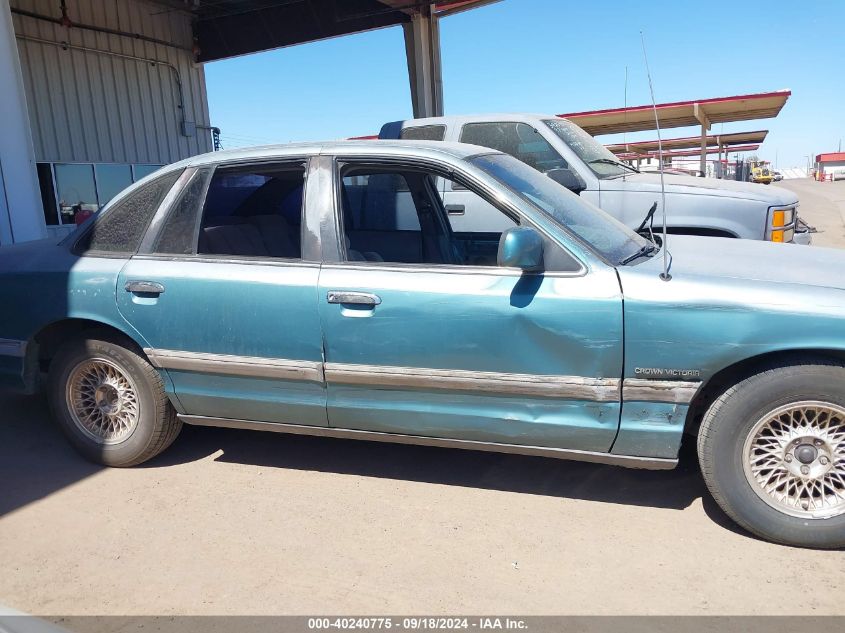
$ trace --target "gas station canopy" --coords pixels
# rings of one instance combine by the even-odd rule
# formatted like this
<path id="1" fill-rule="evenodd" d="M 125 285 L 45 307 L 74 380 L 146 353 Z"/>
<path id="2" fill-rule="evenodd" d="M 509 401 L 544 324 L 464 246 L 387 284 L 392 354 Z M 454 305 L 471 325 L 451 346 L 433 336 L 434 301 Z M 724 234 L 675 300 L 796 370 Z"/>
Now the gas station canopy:
<path id="1" fill-rule="evenodd" d="M 496 0 L 443 0 L 435 2 L 404 0 L 201 0 L 194 4 L 196 42 L 198 49 L 197 61 L 206 62 L 380 28 L 411 23 L 415 13 L 436 18 L 442 17 L 490 3 Z M 169 0 L 173 4 L 184 8 L 185 3 L 177 0 Z"/>
<path id="2" fill-rule="evenodd" d="M 711 135 L 706 136 L 707 147 L 712 147 L 713 151 L 708 153 L 716 153 L 719 146 L 732 151 L 738 151 L 735 146 L 754 144 L 758 145 L 763 142 L 768 134 L 768 130 L 761 130 L 748 132 Z M 647 155 L 657 152 L 659 145 L 657 140 L 606 145 L 608 149 L 615 154 L 636 156 L 637 155 Z M 700 136 L 669 139 L 664 139 L 661 144 L 666 156 L 668 151 L 677 150 L 683 150 L 697 148 L 697 151 L 687 155 L 695 155 L 700 153 L 701 140 Z"/>
<path id="3" fill-rule="evenodd" d="M 625 152 L 616 154 L 620 159 L 627 160 L 633 160 L 649 158 L 659 158 L 657 150 L 644 153 L 636 152 Z M 701 151 L 697 149 L 691 150 L 672 150 L 663 152 L 663 158 L 700 156 Z M 728 152 L 745 152 L 758 151 L 760 144 L 745 144 L 743 145 L 735 145 L 724 149 L 726 157 Z M 706 154 L 719 154 L 721 150 L 717 147 L 706 149 Z"/>
<path id="4" fill-rule="evenodd" d="M 697 100 L 657 104 L 656 107 L 661 129 L 668 128 L 702 125 L 707 128 L 713 123 L 719 123 L 777 117 L 792 92 L 788 89 L 772 92 Z M 596 135 L 651 130 L 655 129 L 654 111 L 652 104 L 631 107 L 562 114 L 557 115 L 575 123 L 592 135 Z"/>
<path id="5" fill-rule="evenodd" d="M 399 25 L 403 28 L 414 117 L 439 116 L 443 114 L 442 78 L 439 35 L 439 19 L 463 11 L 494 3 L 498 0 L 279 0 L 194 0 L 192 10 L 194 16 L 195 57 L 197 62 L 207 62 L 381 28 Z M 184 0 L 157 0 L 184 8 Z"/>

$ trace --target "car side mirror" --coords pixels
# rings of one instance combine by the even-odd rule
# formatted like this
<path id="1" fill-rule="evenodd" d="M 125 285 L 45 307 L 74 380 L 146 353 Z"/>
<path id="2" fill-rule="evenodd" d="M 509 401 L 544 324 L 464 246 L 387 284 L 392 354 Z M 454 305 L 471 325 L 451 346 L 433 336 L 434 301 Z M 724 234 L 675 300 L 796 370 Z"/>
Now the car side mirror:
<path id="1" fill-rule="evenodd" d="M 586 182 L 576 173 L 568 168 L 553 169 L 547 172 L 547 176 L 556 182 L 562 185 L 574 193 L 578 194 L 586 189 Z"/>
<path id="2" fill-rule="evenodd" d="M 514 227 L 503 232 L 499 242 L 497 257 L 497 264 L 502 267 L 518 268 L 526 272 L 540 272 L 544 269 L 543 259 L 544 241 L 539 232 L 530 227 Z"/>

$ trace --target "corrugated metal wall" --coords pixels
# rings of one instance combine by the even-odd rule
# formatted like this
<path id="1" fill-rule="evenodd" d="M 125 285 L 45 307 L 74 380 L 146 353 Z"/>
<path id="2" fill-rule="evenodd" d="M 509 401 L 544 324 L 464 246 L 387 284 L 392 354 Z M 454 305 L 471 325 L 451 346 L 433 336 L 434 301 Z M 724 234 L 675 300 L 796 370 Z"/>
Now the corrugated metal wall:
<path id="1" fill-rule="evenodd" d="M 48 162 L 90 162 L 166 164 L 196 154 L 212 150 L 209 130 L 198 129 L 193 137 L 183 136 L 177 79 L 181 80 L 185 119 L 198 125 L 210 125 L 203 68 L 193 63 L 190 14 L 160 4 L 138 0 L 67 0 L 69 18 L 78 23 L 139 34 L 174 43 L 168 46 L 122 36 L 66 27 L 30 17 L 13 14 L 30 116 L 36 160 Z M 61 17 L 58 0 L 10 0 L 11 7 L 57 18 Z M 21 36 L 71 44 L 113 53 L 169 62 L 176 70 L 162 64 L 155 65 L 102 52 L 63 48 L 25 39 Z"/>

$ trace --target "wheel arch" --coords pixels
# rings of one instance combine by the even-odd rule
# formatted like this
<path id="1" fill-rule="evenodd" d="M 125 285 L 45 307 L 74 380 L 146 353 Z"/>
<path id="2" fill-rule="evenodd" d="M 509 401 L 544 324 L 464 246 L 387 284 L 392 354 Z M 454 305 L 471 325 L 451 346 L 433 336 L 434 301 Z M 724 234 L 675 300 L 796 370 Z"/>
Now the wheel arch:
<path id="1" fill-rule="evenodd" d="M 701 385 L 690 403 L 684 429 L 685 434 L 697 435 L 704 414 L 715 399 L 732 386 L 772 366 L 788 366 L 814 360 L 829 362 L 833 361 L 845 366 L 845 349 L 806 348 L 796 349 L 778 350 L 743 359 L 725 367 L 715 373 Z"/>
<path id="2" fill-rule="evenodd" d="M 143 350 L 143 345 L 132 333 L 113 324 L 87 318 L 69 317 L 50 322 L 45 325 L 34 334 L 27 343 L 24 373 L 24 379 L 26 390 L 31 393 L 37 390 L 40 374 L 48 371 L 51 361 L 61 346 L 68 342 L 96 332 L 130 345 L 136 353 L 148 360 Z"/>

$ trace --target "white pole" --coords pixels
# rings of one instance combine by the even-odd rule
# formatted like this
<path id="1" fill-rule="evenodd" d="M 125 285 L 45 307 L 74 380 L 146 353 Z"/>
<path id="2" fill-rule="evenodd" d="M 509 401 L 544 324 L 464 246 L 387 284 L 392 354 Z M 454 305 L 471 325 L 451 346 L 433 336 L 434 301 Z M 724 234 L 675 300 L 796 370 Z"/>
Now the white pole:
<path id="1" fill-rule="evenodd" d="M 20 62 L 9 0 L 0 0 L 0 93 L 0 119 L 4 130 L 0 137 L 0 245 L 43 238 L 47 236 L 37 175 L 35 158 Z"/>

